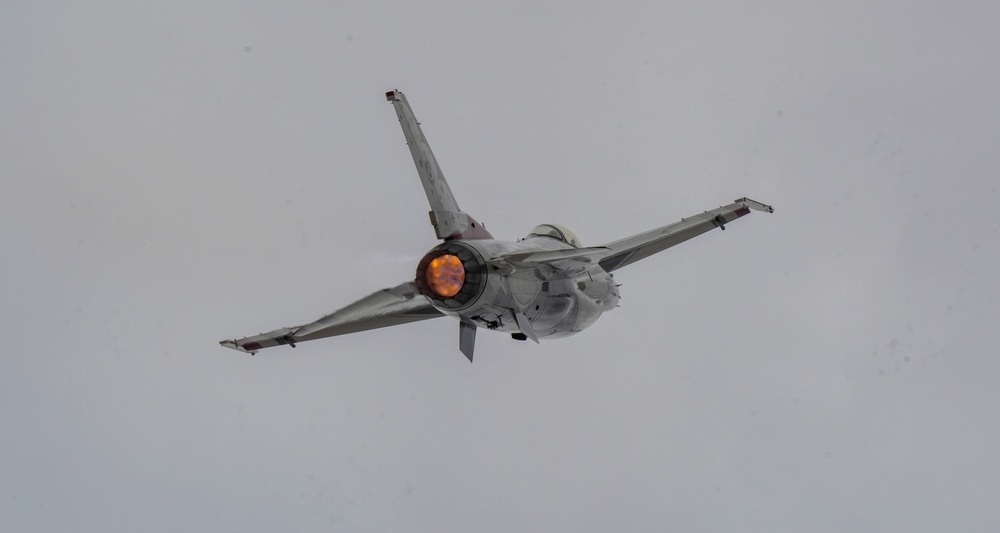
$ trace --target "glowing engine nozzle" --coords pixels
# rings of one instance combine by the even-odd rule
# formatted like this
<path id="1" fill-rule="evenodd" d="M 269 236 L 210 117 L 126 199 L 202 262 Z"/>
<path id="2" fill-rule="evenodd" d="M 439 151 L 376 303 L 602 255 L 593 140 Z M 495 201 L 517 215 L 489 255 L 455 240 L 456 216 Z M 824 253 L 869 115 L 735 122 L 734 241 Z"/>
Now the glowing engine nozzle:
<path id="1" fill-rule="evenodd" d="M 421 259 L 417 266 L 414 281 L 422 295 L 428 299 L 438 309 L 447 312 L 466 310 L 477 305 L 487 287 L 489 279 L 487 265 L 475 247 L 467 243 L 459 241 L 445 241 L 432 249 Z"/>
<path id="2" fill-rule="evenodd" d="M 432 259 L 428 265 L 425 276 L 428 286 L 438 295 L 444 298 L 450 298 L 456 295 L 464 286 L 466 272 L 461 260 L 457 256 L 450 254 L 445 254 Z"/>

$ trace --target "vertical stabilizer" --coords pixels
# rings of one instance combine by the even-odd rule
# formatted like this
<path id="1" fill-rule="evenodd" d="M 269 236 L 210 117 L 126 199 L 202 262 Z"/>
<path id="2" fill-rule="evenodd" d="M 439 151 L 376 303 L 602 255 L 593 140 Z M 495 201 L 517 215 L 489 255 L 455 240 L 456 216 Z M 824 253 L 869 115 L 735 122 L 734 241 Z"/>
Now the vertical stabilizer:
<path id="1" fill-rule="evenodd" d="M 431 209 L 430 218 L 438 238 L 443 239 L 468 238 L 492 238 L 484 228 L 460 209 L 435 157 L 404 94 L 397 90 L 386 92 L 386 99 L 392 103 L 400 122 L 401 126 Z"/>

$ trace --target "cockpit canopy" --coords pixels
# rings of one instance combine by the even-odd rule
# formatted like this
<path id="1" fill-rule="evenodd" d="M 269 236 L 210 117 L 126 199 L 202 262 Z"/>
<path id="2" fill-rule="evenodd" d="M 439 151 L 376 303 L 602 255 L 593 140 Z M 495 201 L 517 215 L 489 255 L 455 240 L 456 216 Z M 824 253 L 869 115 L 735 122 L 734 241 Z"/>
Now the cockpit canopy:
<path id="1" fill-rule="evenodd" d="M 575 233 L 567 227 L 560 224 L 541 224 L 532 229 L 528 236 L 530 237 L 537 236 L 542 236 L 555 238 L 567 243 L 574 247 L 581 247 L 582 245 L 579 239 Z"/>

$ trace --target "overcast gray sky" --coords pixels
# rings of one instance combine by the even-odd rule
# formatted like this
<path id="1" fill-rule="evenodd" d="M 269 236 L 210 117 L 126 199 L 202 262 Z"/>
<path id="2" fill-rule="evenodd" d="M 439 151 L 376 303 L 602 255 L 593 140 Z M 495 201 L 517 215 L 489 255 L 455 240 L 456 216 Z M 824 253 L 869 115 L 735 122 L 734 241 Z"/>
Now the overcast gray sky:
<path id="1" fill-rule="evenodd" d="M 363 3 L 137 2 L 3 2 L 0 6 L 0 330 L 0 522 L 11 531 L 996 531 L 1000 526 L 1000 283 L 1000 105 L 1000 10 L 994 2 L 388 2 Z M 576 337 L 534 345 L 483 331 L 473 366 L 459 353 L 456 322 L 442 319 L 243 356 L 217 341 L 307 322 L 371 292 L 410 279 L 419 256 L 436 244 L 422 191 L 385 90 L 405 90 L 461 205 L 499 237 L 514 240 L 541 222 L 563 222 L 593 246 L 747 196 L 776 206 L 620 271 L 622 306 Z"/>

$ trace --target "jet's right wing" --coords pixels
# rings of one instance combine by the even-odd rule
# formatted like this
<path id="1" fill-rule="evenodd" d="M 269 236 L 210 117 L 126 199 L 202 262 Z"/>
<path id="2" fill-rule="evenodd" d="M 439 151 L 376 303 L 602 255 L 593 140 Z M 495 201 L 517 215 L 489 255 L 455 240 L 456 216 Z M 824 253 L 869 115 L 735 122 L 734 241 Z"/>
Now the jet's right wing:
<path id="1" fill-rule="evenodd" d="M 314 322 L 296 327 L 288 327 L 245 338 L 220 341 L 222 346 L 253 354 L 262 348 L 289 345 L 293 347 L 300 342 L 391 326 L 444 316 L 418 290 L 414 282 L 407 282 L 395 287 L 378 291 Z"/>
<path id="2" fill-rule="evenodd" d="M 749 213 L 750 209 L 773 213 L 773 207 L 745 198 L 741 198 L 726 206 L 683 219 L 678 222 L 603 245 L 609 252 L 598 262 L 605 271 L 609 272 L 645 258 L 716 228 L 724 229 L 726 224 Z"/>

